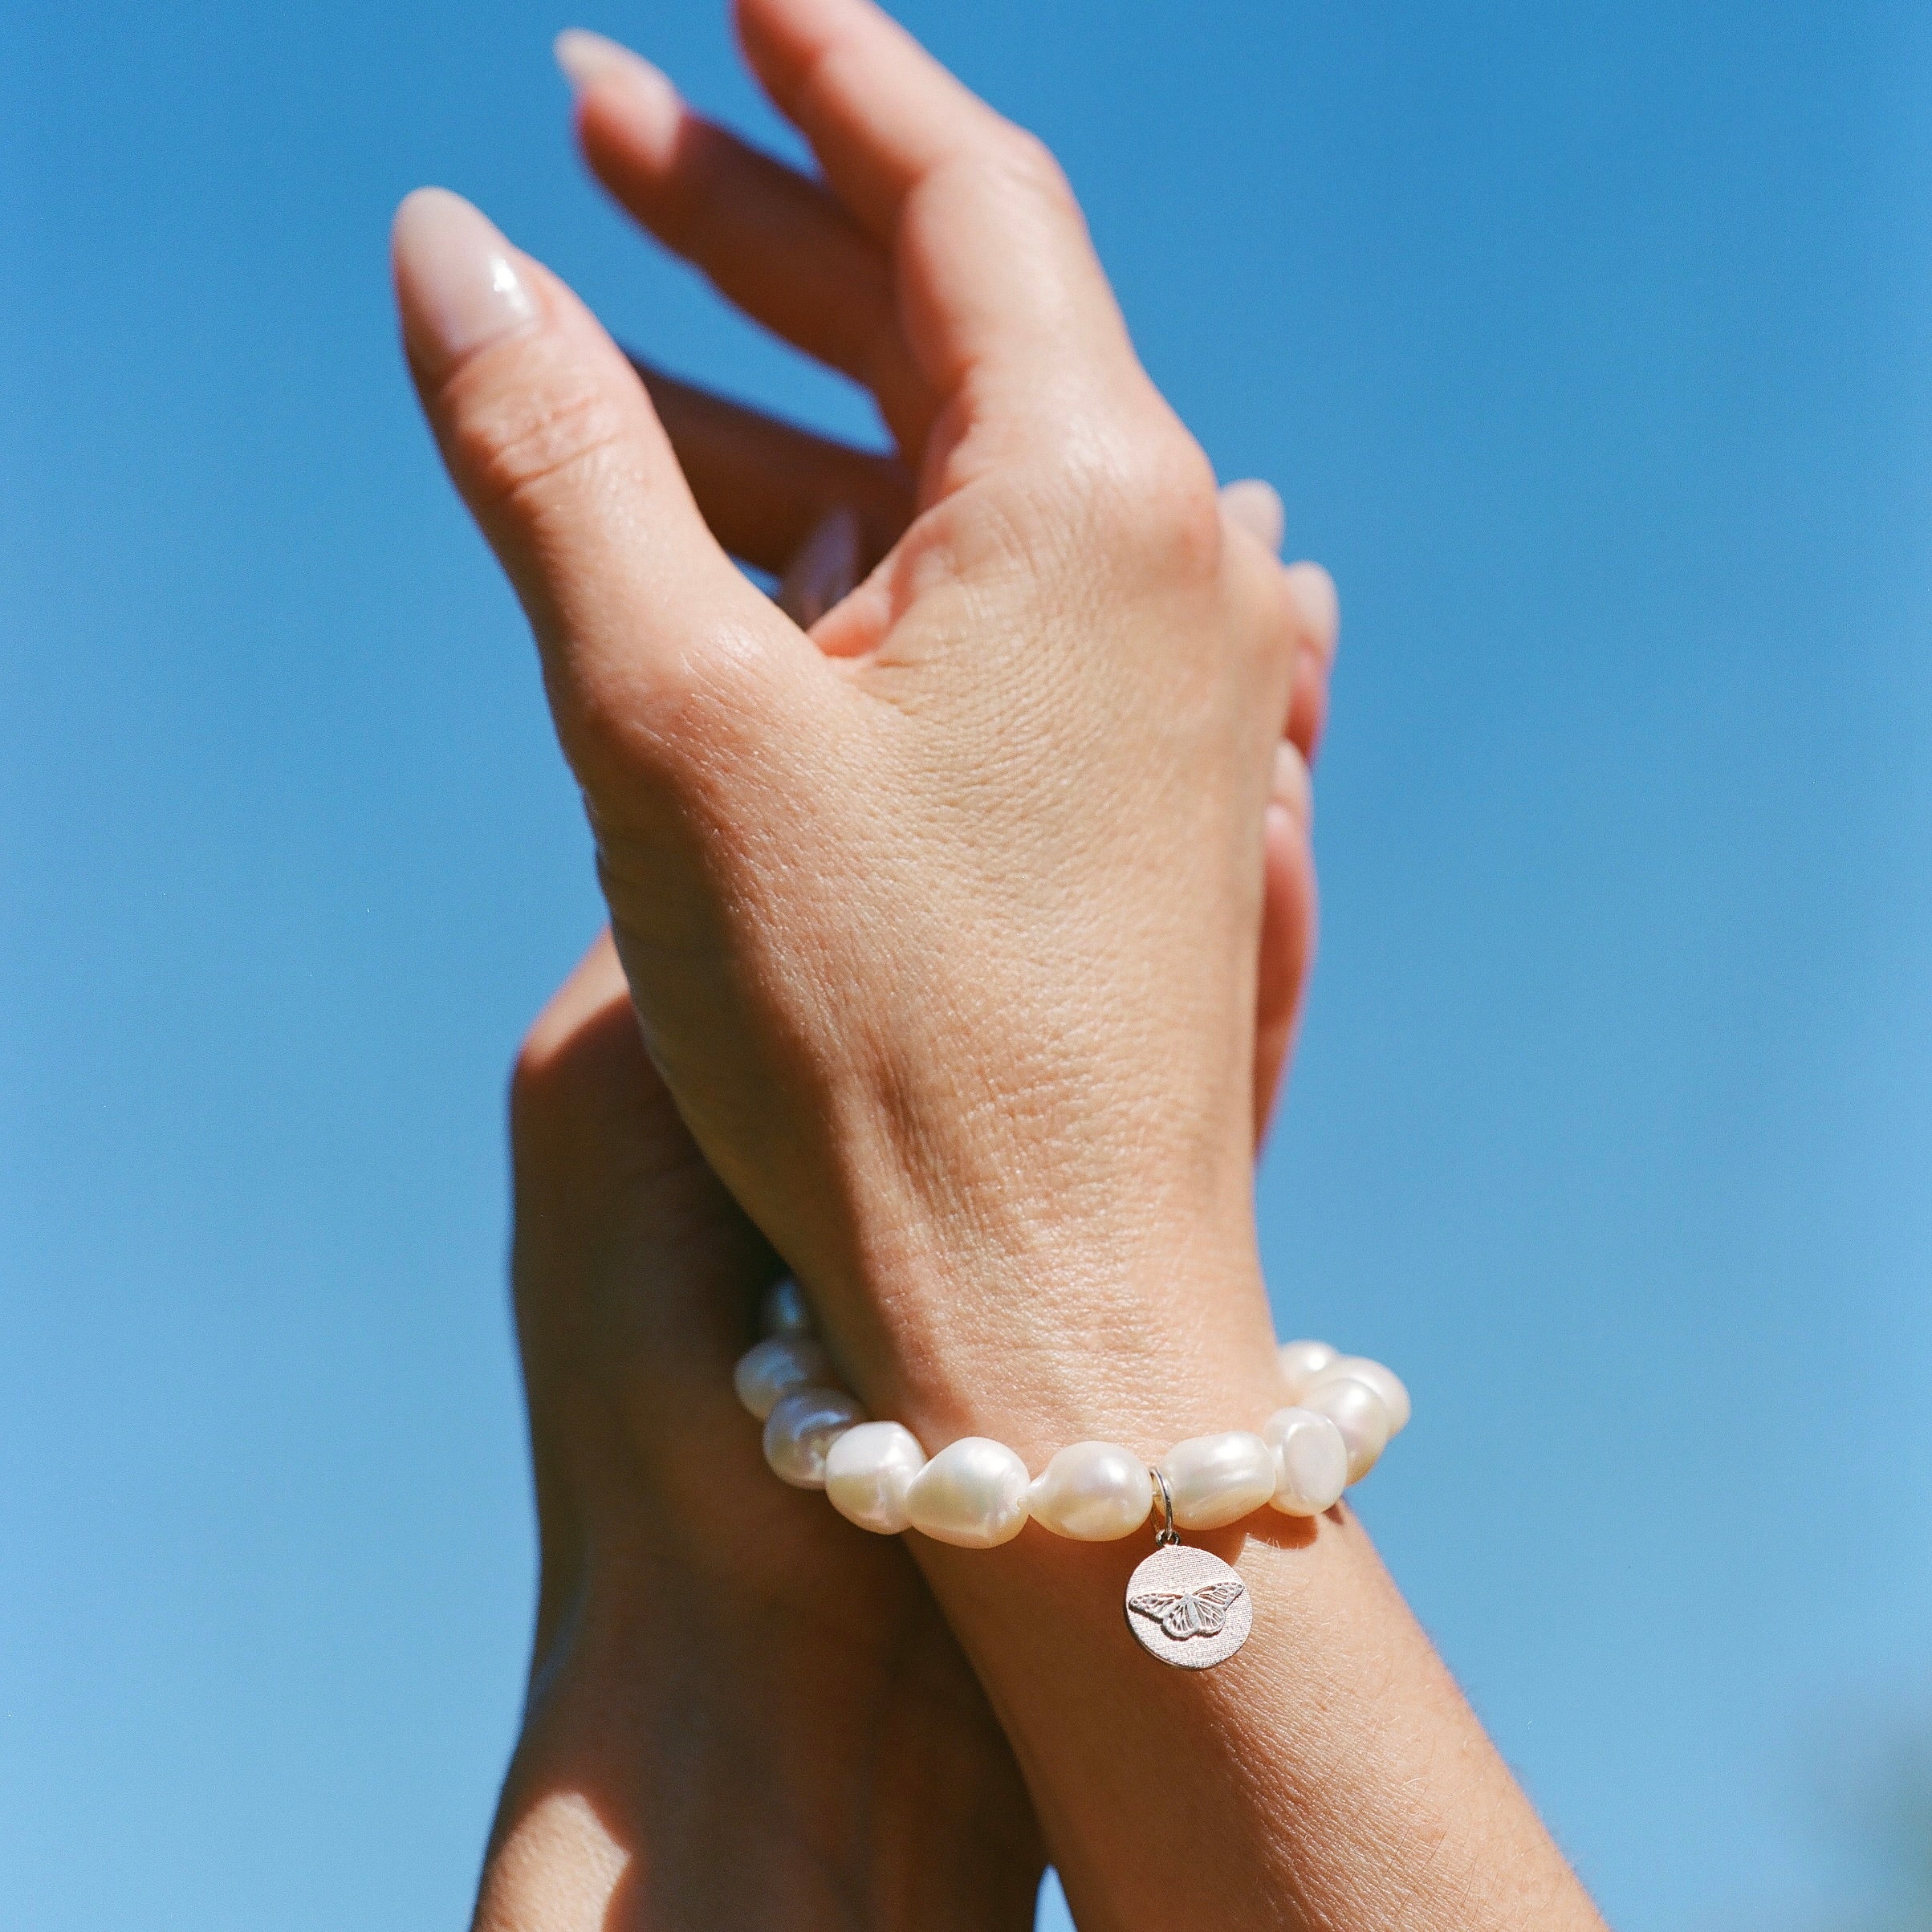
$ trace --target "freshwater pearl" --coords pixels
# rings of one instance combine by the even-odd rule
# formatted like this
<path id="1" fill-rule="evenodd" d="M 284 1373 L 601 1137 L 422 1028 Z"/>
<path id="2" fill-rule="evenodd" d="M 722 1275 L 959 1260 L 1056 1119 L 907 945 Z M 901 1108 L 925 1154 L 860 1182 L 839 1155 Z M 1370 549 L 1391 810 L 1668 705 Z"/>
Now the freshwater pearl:
<path id="1" fill-rule="evenodd" d="M 1069 1539 L 1092 1541 L 1112 1540 L 1129 1535 L 1145 1521 L 1153 1504 L 1153 1481 L 1145 1464 L 1124 1448 L 1102 1442 L 1082 1442 L 1060 1450 L 1027 1491 L 1027 1513 L 1053 1533 Z"/>
<path id="2" fill-rule="evenodd" d="M 1270 1503 L 1275 1510 L 1290 1515 L 1311 1518 L 1332 1506 L 1340 1497 L 1349 1478 L 1349 1451 L 1333 1418 L 1296 1405 L 1275 1411 L 1263 1426 L 1262 1434 L 1275 1458 L 1277 1480 Z"/>
<path id="3" fill-rule="evenodd" d="M 766 1419 L 783 1396 L 795 1389 L 824 1385 L 831 1380 L 830 1362 L 821 1344 L 807 1335 L 772 1336 L 754 1345 L 737 1363 L 733 1375 L 734 1387 L 741 1403 L 755 1418 Z"/>
<path id="4" fill-rule="evenodd" d="M 1304 1340 L 1280 1344 L 1277 1353 L 1282 1377 L 1290 1402 L 1299 1402 L 1315 1379 L 1339 1358 L 1337 1351 L 1327 1343 Z"/>
<path id="5" fill-rule="evenodd" d="M 889 1422 L 859 1422 L 834 1439 L 824 1459 L 824 1485 L 828 1499 L 839 1513 L 861 1527 L 881 1534 L 897 1534 L 907 1527 L 910 1520 L 906 1507 L 907 1487 L 927 1461 L 917 1441 L 902 1425 Z"/>
<path id="6" fill-rule="evenodd" d="M 1373 1467 L 1389 1437 L 1389 1412 L 1380 1394 L 1368 1382 L 1348 1377 L 1324 1380 L 1304 1397 L 1301 1405 L 1329 1417 L 1340 1431 L 1348 1451 L 1349 1482 L 1359 1481 Z"/>
<path id="7" fill-rule="evenodd" d="M 1389 1416 L 1390 1440 L 1401 1433 L 1410 1418 L 1411 1405 L 1408 1391 L 1401 1379 L 1385 1365 L 1366 1357 L 1343 1356 L 1321 1370 L 1303 1392 L 1304 1396 L 1328 1381 L 1352 1377 L 1369 1385 L 1381 1397 Z"/>
<path id="8" fill-rule="evenodd" d="M 1246 1431 L 1231 1431 L 1186 1440 L 1169 1448 L 1159 1463 L 1171 1495 L 1175 1526 L 1187 1530 L 1211 1529 L 1235 1522 L 1271 1499 L 1278 1475 L 1272 1452 L 1262 1438 Z"/>
<path id="9" fill-rule="evenodd" d="M 827 1454 L 836 1437 L 864 1420 L 864 1409 L 851 1396 L 840 1390 L 813 1387 L 792 1390 L 779 1401 L 766 1418 L 763 1441 L 765 1458 L 775 1474 L 795 1487 L 818 1488 L 824 1486 Z"/>
<path id="10" fill-rule="evenodd" d="M 1027 1520 L 1028 1475 L 1023 1462 L 1011 1449 L 986 1438 L 969 1437 L 955 1441 L 932 1458 L 911 1481 L 905 1499 L 909 1523 L 936 1540 L 969 1548 L 991 1548 L 1015 1537 Z"/>
<path id="11" fill-rule="evenodd" d="M 811 1310 L 797 1283 L 787 1277 L 777 1282 L 767 1291 L 760 1305 L 759 1332 L 762 1336 L 806 1336 L 814 1333 L 815 1324 Z"/>

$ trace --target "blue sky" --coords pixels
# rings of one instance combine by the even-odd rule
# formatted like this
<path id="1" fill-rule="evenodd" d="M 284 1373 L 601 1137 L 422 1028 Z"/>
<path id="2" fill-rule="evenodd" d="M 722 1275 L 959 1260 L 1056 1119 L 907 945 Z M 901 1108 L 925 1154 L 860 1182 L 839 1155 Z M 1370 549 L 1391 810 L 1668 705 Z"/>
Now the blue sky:
<path id="1" fill-rule="evenodd" d="M 1426 1621 L 1622 1932 L 1807 1932 L 1828 1898 L 1870 1885 L 1855 1843 L 1861 1767 L 1930 1719 L 1932 1019 L 1932 19 L 1904 6 L 938 6 L 902 15 L 1068 163 L 1147 360 L 1222 470 L 1279 485 L 1295 547 L 1335 569 L 1346 613 L 1332 732 L 1317 782 L 1325 946 L 1292 1100 L 1264 1174 L 1264 1242 L 1282 1325 L 1385 1356 L 1409 1377 L 1418 1419 L 1365 1495 L 1365 1511 Z M 523 4 L 209 6 L 13 9 L 0 23 L 0 235 L 14 265 L 0 328 L 0 1886 L 22 1927 L 402 1928 L 459 1922 L 515 1710 L 531 1596 L 531 1531 L 504 1292 L 503 1072 L 522 1027 L 596 923 L 588 853 L 517 613 L 435 465 L 395 354 L 383 250 L 393 203 L 424 181 L 467 192 L 661 362 L 836 429 L 864 433 L 864 407 L 742 324 L 626 230 L 578 173 L 547 43 L 571 18 Z M 709 2 L 579 16 L 651 52 L 704 104 L 779 142 Z"/>

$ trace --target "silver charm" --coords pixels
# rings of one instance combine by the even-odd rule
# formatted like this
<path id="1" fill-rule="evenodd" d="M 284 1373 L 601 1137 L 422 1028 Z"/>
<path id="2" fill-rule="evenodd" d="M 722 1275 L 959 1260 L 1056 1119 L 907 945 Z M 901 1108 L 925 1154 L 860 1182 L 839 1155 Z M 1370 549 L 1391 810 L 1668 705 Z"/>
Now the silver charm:
<path id="1" fill-rule="evenodd" d="M 1158 1470 L 1152 1471 L 1164 1519 L 1154 1552 L 1137 1566 L 1129 1582 L 1125 1605 L 1127 1625 L 1144 1649 L 1161 1662 L 1186 1669 L 1206 1669 L 1222 1662 L 1243 1646 L 1252 1626 L 1252 1603 L 1245 1584 L 1234 1569 L 1203 1548 L 1182 1545 L 1173 1526 L 1171 1499 L 1165 1480 Z"/>

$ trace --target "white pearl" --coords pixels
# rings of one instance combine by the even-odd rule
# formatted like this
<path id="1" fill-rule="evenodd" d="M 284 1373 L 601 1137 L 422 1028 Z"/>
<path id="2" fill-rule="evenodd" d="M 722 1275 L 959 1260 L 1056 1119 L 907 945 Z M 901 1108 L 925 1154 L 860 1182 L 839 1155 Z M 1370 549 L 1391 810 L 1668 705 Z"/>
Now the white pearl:
<path id="1" fill-rule="evenodd" d="M 1168 1450 L 1159 1463 L 1171 1495 L 1175 1525 L 1183 1529 L 1203 1530 L 1222 1527 L 1239 1520 L 1270 1500 L 1276 1487 L 1277 1474 L 1273 1454 L 1262 1438 L 1246 1431 L 1232 1431 L 1186 1440 Z"/>
<path id="2" fill-rule="evenodd" d="M 766 1420 L 763 1440 L 765 1458 L 775 1474 L 791 1486 L 809 1489 L 824 1487 L 827 1453 L 839 1434 L 864 1419 L 863 1408 L 844 1391 L 814 1387 L 792 1390 L 779 1400 Z"/>
<path id="3" fill-rule="evenodd" d="M 1277 1352 L 1281 1374 L 1290 1402 L 1299 1402 L 1315 1379 L 1338 1359 L 1338 1352 L 1327 1343 L 1307 1340 L 1291 1341 L 1279 1345 Z"/>
<path id="4" fill-rule="evenodd" d="M 781 1397 L 795 1389 L 824 1385 L 831 1380 L 831 1365 L 824 1348 L 807 1335 L 774 1336 L 754 1344 L 737 1363 L 733 1375 L 734 1387 L 742 1405 L 760 1421 L 767 1417 Z"/>
<path id="5" fill-rule="evenodd" d="M 1145 1521 L 1153 1504 L 1153 1481 L 1145 1464 L 1123 1447 L 1100 1442 L 1082 1442 L 1062 1449 L 1051 1458 L 1044 1472 L 1029 1486 L 1027 1499 L 1030 1515 L 1054 1533 L 1069 1539 L 1092 1541 L 1112 1540 L 1129 1535 Z"/>
<path id="6" fill-rule="evenodd" d="M 1352 1377 L 1374 1389 L 1383 1401 L 1389 1415 L 1390 1439 L 1400 1434 L 1410 1418 L 1411 1405 L 1408 1391 L 1401 1379 L 1384 1365 L 1361 1356 L 1345 1356 L 1338 1358 L 1320 1372 L 1303 1392 L 1304 1395 L 1328 1381 Z"/>
<path id="7" fill-rule="evenodd" d="M 814 1332 L 815 1324 L 811 1312 L 797 1282 L 787 1278 L 775 1283 L 767 1292 L 761 1304 L 759 1329 L 762 1336 L 809 1336 Z"/>
<path id="8" fill-rule="evenodd" d="M 1323 1381 L 1304 1397 L 1301 1405 L 1328 1417 L 1339 1429 L 1348 1450 L 1349 1482 L 1358 1482 L 1373 1468 L 1389 1438 L 1389 1412 L 1379 1393 L 1369 1383 L 1348 1376 Z"/>
<path id="9" fill-rule="evenodd" d="M 824 1463 L 824 1485 L 828 1499 L 840 1515 L 862 1527 L 881 1534 L 897 1534 L 909 1526 L 906 1497 L 909 1485 L 927 1461 L 921 1447 L 909 1430 L 894 1422 L 860 1422 L 838 1436 L 827 1453 Z"/>
<path id="10" fill-rule="evenodd" d="M 1015 1537 L 1027 1520 L 1028 1475 L 1023 1462 L 1011 1449 L 987 1438 L 972 1437 L 956 1440 L 929 1461 L 909 1484 L 905 1500 L 911 1525 L 938 1540 L 967 1548 L 991 1548 Z"/>
<path id="11" fill-rule="evenodd" d="M 1336 1422 L 1328 1416 L 1295 1405 L 1275 1411 L 1263 1426 L 1262 1434 L 1274 1454 L 1278 1477 L 1271 1505 L 1282 1513 L 1300 1517 L 1316 1516 L 1339 1500 L 1349 1478 L 1348 1448 Z"/>

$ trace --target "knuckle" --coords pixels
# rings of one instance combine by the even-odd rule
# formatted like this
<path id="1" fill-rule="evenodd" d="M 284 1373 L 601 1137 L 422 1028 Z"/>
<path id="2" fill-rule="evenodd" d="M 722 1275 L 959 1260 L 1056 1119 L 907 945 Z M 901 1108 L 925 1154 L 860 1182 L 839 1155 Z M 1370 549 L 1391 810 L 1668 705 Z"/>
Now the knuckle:
<path id="1" fill-rule="evenodd" d="M 474 501 L 487 513 L 515 513 L 564 489 L 594 469 L 623 441 L 627 427 L 623 410 L 613 397 L 582 375 L 552 368 L 492 388 L 463 401 L 457 409 L 450 437 L 453 458 Z"/>
<path id="2" fill-rule="evenodd" d="M 1250 677 L 1286 702 L 1298 666 L 1308 656 L 1308 628 L 1304 611 L 1289 575 L 1259 544 L 1239 536 L 1222 544 L 1218 577 L 1226 637 L 1235 661 Z"/>
<path id="3" fill-rule="evenodd" d="M 1237 633 L 1259 666 L 1284 676 L 1292 676 L 1304 660 L 1311 659 L 1316 641 L 1305 608 L 1287 572 L 1269 559 L 1254 554 L 1245 546 L 1230 546 L 1230 586 Z"/>
<path id="4" fill-rule="evenodd" d="M 1251 581 L 1237 588 L 1234 632 L 1238 647 L 1251 673 L 1291 712 L 1300 666 L 1305 661 L 1304 627 L 1295 597 L 1278 567 L 1257 571 Z"/>
<path id="5" fill-rule="evenodd" d="M 1251 641 L 1259 656 L 1295 655 L 1300 650 L 1302 627 L 1300 612 L 1292 590 L 1280 567 L 1252 546 L 1230 543 L 1226 548 L 1226 578 L 1232 611 L 1240 634 Z"/>
<path id="6" fill-rule="evenodd" d="M 783 767 L 785 741 L 795 721 L 763 664 L 763 641 L 741 631 L 707 626 L 693 631 L 677 661 L 633 676 L 616 667 L 606 675 L 582 681 L 558 701 L 558 727 L 592 818 L 601 855 L 616 848 L 643 847 L 661 852 L 693 824 L 725 819 L 757 780 Z"/>
<path id="7" fill-rule="evenodd" d="M 1268 572 L 1267 593 L 1256 632 L 1260 650 L 1267 661 L 1292 669 L 1307 650 L 1309 636 L 1304 611 L 1282 571 L 1276 570 Z"/>
<path id="8" fill-rule="evenodd" d="M 1223 533 L 1214 470 L 1203 454 L 1190 438 L 1171 439 L 1151 469 L 1146 484 L 1149 503 L 1175 550 L 1190 566 L 1205 571 L 1213 569 L 1221 555 Z"/>
<path id="9" fill-rule="evenodd" d="M 645 1049 L 629 1009 L 628 994 L 620 990 L 587 1006 L 579 990 L 567 982 L 532 1025 L 513 1058 L 508 1084 L 508 1108 L 512 1154 L 523 1169 L 540 1167 L 606 1142 L 636 1098 Z"/>
<path id="10" fill-rule="evenodd" d="M 1011 124 L 1003 124 L 992 144 L 992 161 L 1000 176 L 1013 188 L 1031 198 L 1061 208 L 1072 205 L 1076 201 L 1071 185 L 1059 161 L 1043 140 L 1027 130 Z"/>
<path id="11" fill-rule="evenodd" d="M 1304 561 L 1289 566 L 1279 574 L 1292 604 L 1298 636 L 1306 648 L 1325 662 L 1333 657 L 1340 627 L 1339 591 L 1328 571 L 1318 563 Z"/>
<path id="12" fill-rule="evenodd" d="M 512 1060 L 508 1086 L 509 1111 L 513 1136 L 520 1145 L 534 1135 L 544 1136 L 555 1122 L 573 1113 L 580 1084 L 580 1060 L 571 1050 L 577 1030 L 561 1010 L 561 999 L 551 1001 L 531 1025 Z"/>
<path id="13" fill-rule="evenodd" d="M 1202 576 L 1213 572 L 1221 555 L 1222 531 L 1214 474 L 1202 451 L 1185 432 L 1163 425 L 1129 437 L 1123 445 L 1084 462 L 1080 486 L 1092 515 L 1114 547 L 1157 570 Z"/>

